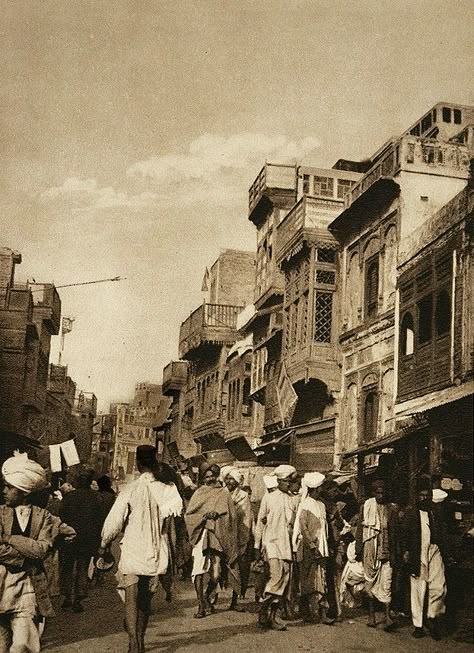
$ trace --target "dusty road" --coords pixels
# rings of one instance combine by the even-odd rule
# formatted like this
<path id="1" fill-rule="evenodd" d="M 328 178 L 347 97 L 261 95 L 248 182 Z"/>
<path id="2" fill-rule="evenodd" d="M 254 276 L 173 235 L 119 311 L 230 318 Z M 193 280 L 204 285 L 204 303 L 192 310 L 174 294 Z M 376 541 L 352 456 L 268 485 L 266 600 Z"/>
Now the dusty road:
<path id="1" fill-rule="evenodd" d="M 147 634 L 147 652 L 168 653 L 300 653 L 308 652 L 323 653 L 379 653 L 386 650 L 395 653 L 472 653 L 472 645 L 460 643 L 450 640 L 435 642 L 429 637 L 419 640 L 412 639 L 410 627 L 403 627 L 397 633 L 387 634 L 380 630 L 369 630 L 361 617 L 334 626 L 306 625 L 293 626 L 283 633 L 262 631 L 257 628 L 255 614 L 227 612 L 224 608 L 227 601 L 220 600 L 216 614 L 201 620 L 193 619 L 195 600 L 191 584 L 178 581 L 175 585 L 173 604 L 166 604 L 161 593 L 155 598 L 155 611 Z M 113 577 L 110 576 L 103 587 L 93 589 L 84 604 L 86 612 L 76 615 L 69 611 L 58 610 L 58 616 L 50 621 L 43 637 L 43 649 L 49 653 L 127 653 L 127 638 L 122 629 L 123 616 L 120 602 L 114 588 Z"/>

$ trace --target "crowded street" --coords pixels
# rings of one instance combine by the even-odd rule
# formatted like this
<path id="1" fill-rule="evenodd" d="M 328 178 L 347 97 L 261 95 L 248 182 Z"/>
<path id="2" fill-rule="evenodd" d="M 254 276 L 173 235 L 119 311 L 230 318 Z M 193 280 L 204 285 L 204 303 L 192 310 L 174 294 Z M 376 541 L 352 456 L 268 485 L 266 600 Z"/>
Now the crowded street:
<path id="1" fill-rule="evenodd" d="M 149 628 L 149 639 L 146 649 L 147 653 L 220 653 L 224 651 L 230 653 L 283 653 L 290 651 L 297 653 L 376 653 L 387 650 L 397 653 L 467 653 L 472 650 L 472 645 L 453 641 L 435 642 L 429 638 L 418 641 L 412 640 L 409 628 L 405 627 L 387 637 L 383 631 L 367 629 L 362 616 L 356 616 L 334 626 L 295 625 L 286 633 L 265 632 L 257 628 L 251 604 L 247 605 L 250 612 L 243 613 L 227 612 L 222 605 L 210 619 L 199 621 L 192 618 L 195 604 L 194 592 L 191 583 L 179 581 L 176 585 L 176 591 L 171 605 L 164 602 L 164 593 L 160 592 L 154 602 L 154 612 Z M 59 612 L 56 618 L 52 619 L 45 632 L 43 649 L 51 653 L 113 653 L 125 650 L 127 636 L 122 628 L 122 610 L 113 579 L 109 578 L 103 587 L 94 589 L 85 603 L 87 610 L 82 614 L 76 615 L 66 612 Z"/>
<path id="2" fill-rule="evenodd" d="M 221 653 L 225 651 L 229 653 L 284 653 L 288 651 L 315 653 L 377 653 L 383 650 L 389 650 L 395 653 L 466 653 L 472 650 L 472 645 L 458 642 L 434 642 L 429 638 L 419 641 L 411 640 L 409 627 L 401 628 L 399 632 L 391 634 L 388 642 L 384 631 L 368 630 L 362 616 L 356 616 L 334 626 L 296 625 L 285 633 L 265 632 L 256 627 L 252 606 L 248 604 L 248 613 L 238 613 L 226 611 L 223 606 L 217 609 L 216 614 L 206 620 L 198 621 L 192 618 L 195 605 L 194 593 L 191 583 L 181 581 L 176 584 L 176 591 L 171 605 L 164 602 L 164 593 L 160 592 L 154 602 L 154 612 L 149 628 L 147 653 Z M 125 649 L 127 637 L 122 627 L 122 610 L 113 579 L 109 578 L 103 587 L 94 589 L 85 603 L 86 611 L 82 614 L 76 615 L 66 612 L 59 612 L 56 618 L 52 619 L 45 632 L 43 649 L 51 653 L 114 653 Z"/>
<path id="3" fill-rule="evenodd" d="M 474 106 L 472 92 L 473 0 L 140 0 L 36 0 L 5 2 L 0 13 L 3 141 L 0 180 L 0 653 L 468 653 L 474 644 Z"/>

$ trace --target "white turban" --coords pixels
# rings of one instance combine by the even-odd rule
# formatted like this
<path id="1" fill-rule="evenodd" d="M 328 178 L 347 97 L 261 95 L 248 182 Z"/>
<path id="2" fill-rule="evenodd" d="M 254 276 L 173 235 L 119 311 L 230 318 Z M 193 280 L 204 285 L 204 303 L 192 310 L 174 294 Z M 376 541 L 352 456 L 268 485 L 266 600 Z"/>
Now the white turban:
<path id="1" fill-rule="evenodd" d="M 22 454 L 17 453 L 4 462 L 2 468 L 2 472 L 5 482 L 14 487 L 26 493 L 30 493 L 47 487 L 46 471 L 41 465 L 29 459 L 26 453 Z"/>
<path id="2" fill-rule="evenodd" d="M 284 480 L 291 476 L 291 475 L 296 473 L 296 468 L 290 465 L 280 465 L 273 471 L 273 475 L 275 476 L 279 479 Z"/>
<path id="3" fill-rule="evenodd" d="M 263 481 L 267 489 L 273 489 L 277 487 L 278 487 L 278 481 L 276 477 L 277 476 L 268 475 L 264 475 L 263 477 Z"/>
<path id="4" fill-rule="evenodd" d="M 433 489 L 432 494 L 432 499 L 433 503 L 440 503 L 446 499 L 448 495 L 447 492 L 446 492 L 441 489 Z"/>
<path id="5" fill-rule="evenodd" d="M 309 473 L 305 473 L 302 480 L 302 486 L 311 489 L 317 488 L 321 486 L 325 480 L 325 476 L 321 473 L 317 472 L 311 472 Z"/>
<path id="6" fill-rule="evenodd" d="M 227 476 L 232 469 L 234 469 L 235 468 L 231 465 L 225 465 L 227 466 L 223 466 L 220 471 L 220 480 L 223 481 L 224 481 Z"/>
<path id="7" fill-rule="evenodd" d="M 239 485 L 243 483 L 244 477 L 243 473 L 236 467 L 233 467 L 227 472 L 227 476 L 231 476 Z"/>

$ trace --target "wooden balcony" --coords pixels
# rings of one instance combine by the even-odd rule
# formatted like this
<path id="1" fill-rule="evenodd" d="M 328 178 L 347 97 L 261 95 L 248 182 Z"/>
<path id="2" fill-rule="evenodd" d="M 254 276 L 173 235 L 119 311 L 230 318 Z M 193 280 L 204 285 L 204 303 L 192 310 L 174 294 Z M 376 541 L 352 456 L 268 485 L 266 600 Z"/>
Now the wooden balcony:
<path id="1" fill-rule="evenodd" d="M 187 361 L 171 361 L 163 370 L 162 393 L 165 395 L 172 396 L 177 394 L 185 387 L 187 380 L 187 371 L 188 365 Z"/>
<path id="2" fill-rule="evenodd" d="M 344 200 L 337 199 L 322 198 L 304 195 L 288 213 L 278 227 L 276 258 L 278 264 L 301 248 L 301 244 L 306 240 L 312 240 L 320 238 L 328 241 L 328 226 L 344 208 Z"/>
<path id="3" fill-rule="evenodd" d="M 203 345 L 216 345 L 233 344 L 237 337 L 237 317 L 243 308 L 242 306 L 215 304 L 203 304 L 198 308 L 180 325 L 179 352 L 180 358 L 187 359 L 192 359 L 196 351 Z"/>
<path id="4" fill-rule="evenodd" d="M 249 219 L 253 222 L 258 222 L 257 213 L 262 201 L 266 197 L 270 197 L 274 195 L 284 198 L 296 196 L 297 181 L 296 170 L 296 166 L 280 164 L 273 164 L 267 163 L 262 169 L 249 190 Z"/>

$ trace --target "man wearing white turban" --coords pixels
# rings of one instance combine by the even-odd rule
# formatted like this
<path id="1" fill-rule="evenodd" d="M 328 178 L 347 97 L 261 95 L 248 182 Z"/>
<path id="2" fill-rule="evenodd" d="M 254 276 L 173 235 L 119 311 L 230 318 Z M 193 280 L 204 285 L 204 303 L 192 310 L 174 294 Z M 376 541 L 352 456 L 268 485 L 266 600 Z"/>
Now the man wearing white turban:
<path id="1" fill-rule="evenodd" d="M 279 620 L 277 614 L 283 606 L 288 589 L 290 577 L 290 569 L 293 558 L 291 538 L 295 515 L 295 507 L 289 495 L 290 484 L 297 476 L 296 469 L 290 465 L 281 465 L 274 470 L 273 475 L 277 478 L 278 487 L 274 492 L 264 495 L 257 520 L 255 540 L 255 548 L 262 549 L 269 568 L 269 578 L 265 588 L 264 598 L 260 606 L 258 624 L 263 627 L 270 627 L 276 630 L 286 630 L 286 626 Z"/>
<path id="2" fill-rule="evenodd" d="M 326 564 L 329 555 L 328 538 L 328 527 L 325 504 L 320 500 L 320 489 L 325 480 L 325 476 L 319 472 L 306 473 L 302 480 L 302 495 L 296 516 L 293 537 L 293 547 L 300 560 L 301 606 L 300 612 L 304 617 L 305 621 L 316 622 L 320 619 L 322 623 L 331 624 L 335 621 L 327 617 L 327 609 L 329 605 L 327 599 Z"/>
<path id="3" fill-rule="evenodd" d="M 45 470 L 38 464 L 28 459 L 27 454 L 18 454 L 6 460 L 2 467 L 5 506 L 0 506 L 0 653 L 16 652 L 31 653 L 40 653 L 40 638 L 37 623 L 39 616 L 48 617 L 54 614 L 48 592 L 48 587 L 43 562 L 52 547 L 54 539 L 54 524 L 52 516 L 46 510 L 29 504 L 28 495 L 47 486 Z"/>

